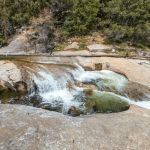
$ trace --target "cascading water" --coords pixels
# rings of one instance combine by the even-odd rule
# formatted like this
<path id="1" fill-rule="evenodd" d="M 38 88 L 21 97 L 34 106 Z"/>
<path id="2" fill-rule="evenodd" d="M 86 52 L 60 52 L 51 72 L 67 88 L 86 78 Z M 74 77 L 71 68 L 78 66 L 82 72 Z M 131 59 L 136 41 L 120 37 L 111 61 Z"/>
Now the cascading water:
<path id="1" fill-rule="evenodd" d="M 69 82 L 70 78 L 69 76 L 66 82 L 64 78 L 65 77 L 58 78 L 56 81 L 54 78 L 54 74 L 50 73 L 45 72 L 47 71 L 41 70 L 37 73 L 43 78 L 40 78 L 35 75 L 32 78 L 36 84 L 37 88 L 36 90 L 35 87 L 32 87 L 30 95 L 31 100 L 36 94 L 36 100 L 37 98 L 40 102 L 40 106 L 42 104 L 46 104 L 46 107 L 51 110 L 54 110 L 60 112 L 64 114 L 67 114 L 69 109 L 71 106 L 75 106 L 77 108 L 84 103 L 79 101 L 81 100 L 77 100 L 75 99 L 76 95 L 78 95 L 79 92 L 74 90 L 73 91 L 69 91 L 69 89 L 65 87 L 68 85 L 68 80 Z"/>
<path id="2" fill-rule="evenodd" d="M 32 80 L 34 80 L 36 87 L 34 86 L 31 88 L 30 93 L 30 99 L 34 98 L 39 101 L 40 105 L 44 104 L 47 109 L 56 111 L 60 112 L 64 114 L 68 114 L 68 112 L 69 108 L 73 106 L 74 107 L 78 109 L 79 114 L 90 114 L 96 111 L 97 112 L 117 112 L 121 111 L 126 110 L 128 106 L 128 102 L 132 104 L 135 104 L 144 107 L 150 109 L 150 102 L 135 102 L 125 97 L 117 95 L 111 92 L 99 91 L 95 90 L 91 93 L 84 91 L 86 90 L 82 87 L 76 87 L 74 83 L 74 79 L 86 84 L 92 84 L 97 86 L 102 90 L 109 88 L 115 88 L 119 91 L 121 91 L 123 87 L 127 84 L 128 81 L 127 78 L 111 71 L 84 71 L 84 69 L 80 66 L 76 64 L 77 68 L 78 69 L 72 70 L 70 71 L 70 75 L 66 80 L 63 76 L 55 80 L 55 74 L 53 74 L 47 70 L 43 69 L 41 69 L 37 72 L 38 76 L 34 74 L 32 76 Z M 70 82 L 72 86 L 72 90 L 71 90 L 67 87 Z M 144 103 L 148 104 L 146 107 Z"/>
<path id="3" fill-rule="evenodd" d="M 75 65 L 79 68 L 77 70 L 73 71 L 72 72 L 73 76 L 74 74 L 75 79 L 83 83 L 89 84 L 93 84 L 99 87 L 100 89 L 113 88 L 113 87 L 117 89 L 118 90 L 120 90 L 127 84 L 128 80 L 127 78 L 122 75 L 120 75 L 114 72 L 106 70 L 98 71 L 84 71 L 84 69 L 80 66 L 77 64 Z"/>

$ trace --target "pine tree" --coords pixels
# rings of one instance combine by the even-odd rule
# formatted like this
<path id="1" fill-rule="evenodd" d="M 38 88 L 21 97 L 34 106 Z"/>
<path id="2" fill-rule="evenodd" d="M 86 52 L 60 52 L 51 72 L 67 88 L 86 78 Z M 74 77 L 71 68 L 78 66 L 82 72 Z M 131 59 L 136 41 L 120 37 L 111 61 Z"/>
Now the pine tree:
<path id="1" fill-rule="evenodd" d="M 74 5 L 71 11 L 71 13 L 68 17 L 64 24 L 69 32 L 73 32 L 77 34 L 87 34 L 89 30 L 94 29 L 96 27 L 95 24 L 96 23 L 98 18 L 97 19 L 97 14 L 99 10 L 99 4 L 100 6 L 99 0 L 76 0 L 75 2 L 74 0 Z"/>
<path id="2" fill-rule="evenodd" d="M 103 27 L 107 36 L 115 41 L 119 41 L 120 42 L 124 40 L 129 40 L 133 42 L 133 43 L 137 43 L 139 42 L 144 44 L 149 45 L 150 33 L 149 22 L 150 24 L 150 0 L 125 0 L 127 1 L 121 0 L 110 0 L 104 4 L 106 5 L 100 10 L 103 12 L 103 16 L 101 16 L 101 20 L 99 23 L 100 27 Z"/>
<path id="3" fill-rule="evenodd" d="M 7 21 L 13 26 L 21 26 L 26 23 L 30 23 L 30 18 L 33 16 L 38 17 L 38 15 L 41 9 L 43 9 L 45 7 L 49 7 L 51 2 L 51 0 L 19 0 L 5 0 L 6 7 Z M 3 27 L 4 29 L 4 21 L 3 23 L 4 17 L 4 11 L 1 10 L 4 10 L 4 0 L 0 0 L 0 29 L 1 31 Z"/>

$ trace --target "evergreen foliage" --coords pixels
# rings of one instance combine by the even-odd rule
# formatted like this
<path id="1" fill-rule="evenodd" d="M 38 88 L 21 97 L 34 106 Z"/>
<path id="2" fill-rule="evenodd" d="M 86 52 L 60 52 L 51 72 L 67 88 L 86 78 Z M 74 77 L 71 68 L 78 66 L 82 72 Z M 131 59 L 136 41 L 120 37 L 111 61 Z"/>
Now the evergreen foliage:
<path id="1" fill-rule="evenodd" d="M 53 16 L 53 21 L 56 27 L 59 28 L 63 35 L 67 35 L 74 34 L 78 34 L 82 35 L 89 34 L 90 31 L 95 30 L 101 30 L 107 35 L 110 40 L 119 42 L 123 42 L 127 41 L 136 44 L 142 43 L 146 46 L 150 46 L 150 0 L 91 0 L 6 0 L 7 26 L 19 27 L 26 23 L 30 24 L 31 20 L 30 18 L 34 16 L 34 17 L 38 17 L 40 11 L 46 7 L 50 8 Z M 2 30 L 4 29 L 4 21 L 3 0 L 0 0 L 0 33 L 3 34 Z"/>
<path id="2" fill-rule="evenodd" d="M 76 0 L 74 5 L 72 9 L 70 14 L 67 19 L 64 23 L 64 24 L 69 32 L 75 32 L 77 34 L 87 34 L 89 29 L 90 30 L 96 28 L 96 26 L 95 25 L 98 19 L 97 16 L 98 10 L 99 12 L 99 7 L 100 5 L 99 0 Z"/>
<path id="3" fill-rule="evenodd" d="M 6 0 L 6 8 L 7 20 L 8 26 L 11 25 L 16 26 L 20 26 L 26 23 L 30 23 L 30 18 L 33 16 L 38 17 L 38 14 L 42 8 L 50 6 L 50 1 L 48 0 L 16 0 Z M 3 2 L 5 0 L 0 0 L 0 25 L 2 29 L 4 25 L 3 19 L 4 21 L 4 10 L 3 12 L 4 7 Z"/>
<path id="4" fill-rule="evenodd" d="M 104 16 L 102 16 L 101 21 L 99 24 L 101 27 L 106 28 L 105 30 L 106 36 L 107 34 L 109 38 L 114 38 L 112 39 L 116 41 L 129 40 L 133 42 L 133 43 L 137 43 L 139 42 L 148 45 L 150 45 L 149 43 L 150 35 L 150 9 L 150 0 L 131 0 L 133 1 L 128 0 L 124 1 L 125 0 L 109 0 L 102 9 Z"/>

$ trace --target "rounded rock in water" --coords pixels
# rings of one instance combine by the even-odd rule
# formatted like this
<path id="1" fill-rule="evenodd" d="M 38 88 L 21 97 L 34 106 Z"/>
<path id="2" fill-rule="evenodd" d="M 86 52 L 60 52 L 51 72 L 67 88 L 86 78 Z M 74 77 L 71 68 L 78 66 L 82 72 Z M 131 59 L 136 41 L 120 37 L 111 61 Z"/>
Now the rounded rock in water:
<path id="1" fill-rule="evenodd" d="M 113 93 L 99 92 L 94 91 L 93 93 L 87 96 L 87 101 L 85 105 L 86 106 L 88 111 L 93 108 L 93 109 L 95 112 L 108 113 L 119 112 L 123 111 L 128 110 L 130 106 L 128 102 L 122 98 Z"/>

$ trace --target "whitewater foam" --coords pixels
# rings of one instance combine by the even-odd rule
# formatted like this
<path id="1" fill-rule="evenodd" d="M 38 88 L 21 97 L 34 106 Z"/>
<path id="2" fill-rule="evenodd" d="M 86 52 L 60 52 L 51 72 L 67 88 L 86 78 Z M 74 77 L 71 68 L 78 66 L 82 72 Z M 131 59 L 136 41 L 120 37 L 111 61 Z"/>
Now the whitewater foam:
<path id="1" fill-rule="evenodd" d="M 74 107 L 79 108 L 83 111 L 86 110 L 85 105 L 85 103 L 81 100 L 85 98 L 83 97 L 85 96 L 80 93 L 85 89 L 83 88 L 75 87 L 74 90 L 70 91 L 67 87 L 69 81 L 73 86 L 73 83 L 72 76 L 68 76 L 67 80 L 63 77 L 57 79 L 54 79 L 55 74 L 52 74 L 49 70 L 42 66 L 40 67 L 43 68 L 36 72 L 37 73 L 41 76 L 41 78 L 35 74 L 32 77 L 38 88 L 38 95 L 40 98 L 41 104 L 49 104 L 51 109 L 59 107 L 63 107 L 62 108 L 60 113 L 67 114 L 69 109 L 72 106 L 76 106 Z M 85 71 L 82 67 L 77 64 L 76 63 L 77 69 L 75 70 L 71 70 L 71 74 L 73 75 L 73 78 L 81 82 L 92 82 L 96 84 L 99 88 L 103 88 L 114 87 L 117 89 L 121 89 L 126 85 L 128 81 L 126 77 L 122 75 L 120 75 L 111 71 L 106 70 L 98 71 Z M 142 101 L 136 102 L 126 97 L 121 96 L 111 92 L 106 92 L 96 91 L 102 93 L 108 93 L 113 95 L 111 96 L 116 96 L 121 98 L 122 99 L 127 101 L 131 104 L 134 104 L 145 108 L 150 109 L 150 101 Z M 35 90 L 33 90 L 30 95 L 31 97 L 35 94 Z M 33 68 L 32 71 L 33 72 Z"/>

